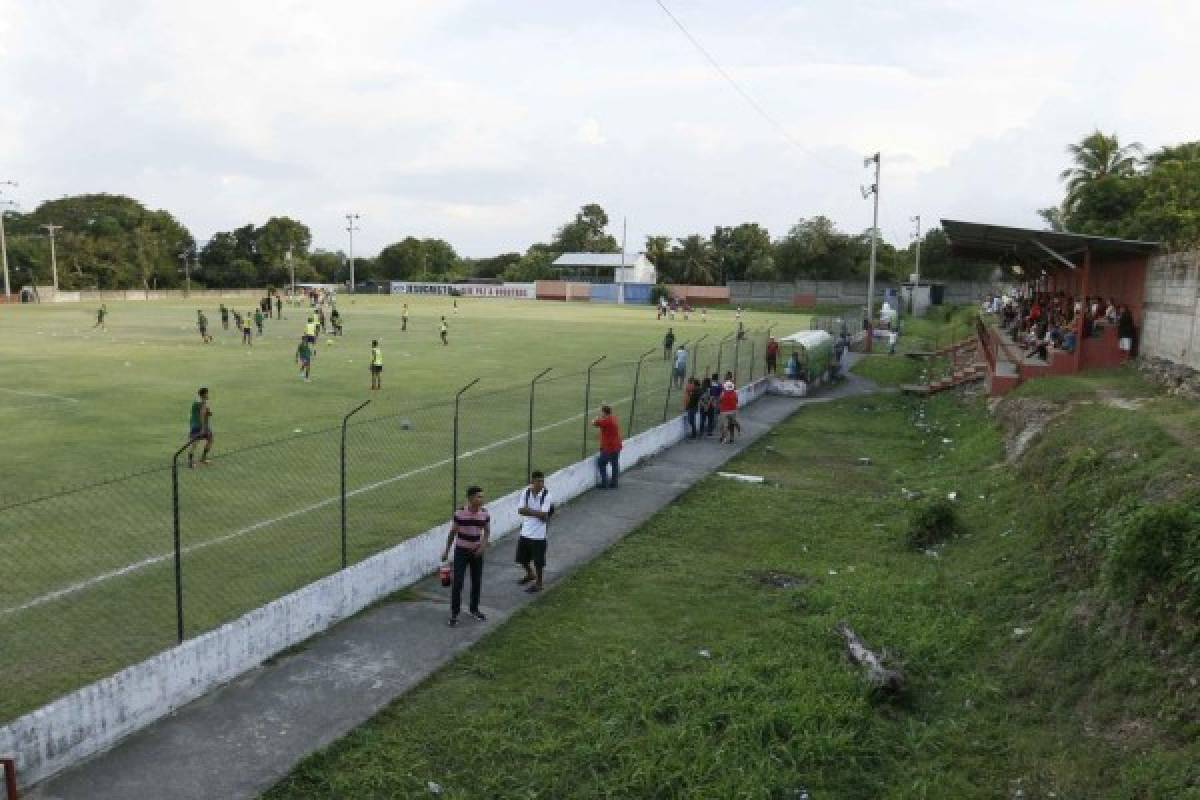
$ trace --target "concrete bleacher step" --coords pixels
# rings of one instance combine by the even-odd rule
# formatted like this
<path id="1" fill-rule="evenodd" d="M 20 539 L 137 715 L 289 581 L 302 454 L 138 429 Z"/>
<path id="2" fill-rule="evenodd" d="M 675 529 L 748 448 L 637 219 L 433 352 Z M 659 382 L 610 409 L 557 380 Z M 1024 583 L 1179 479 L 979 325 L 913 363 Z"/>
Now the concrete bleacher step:
<path id="1" fill-rule="evenodd" d="M 976 382 L 986 377 L 988 367 L 983 363 L 976 362 L 962 368 L 957 369 L 941 378 L 925 384 L 909 384 L 901 385 L 900 389 L 902 393 L 923 396 L 927 396 L 970 383 Z"/>

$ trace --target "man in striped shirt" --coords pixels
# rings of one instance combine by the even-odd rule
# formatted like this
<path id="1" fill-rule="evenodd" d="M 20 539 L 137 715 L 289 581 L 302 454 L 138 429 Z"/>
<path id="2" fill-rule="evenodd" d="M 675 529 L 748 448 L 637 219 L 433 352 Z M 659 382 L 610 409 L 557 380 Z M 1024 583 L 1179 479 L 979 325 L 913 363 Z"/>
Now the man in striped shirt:
<path id="1" fill-rule="evenodd" d="M 480 621 L 486 621 L 486 616 L 479 610 L 484 555 L 490 536 L 490 516 L 483 504 L 483 490 L 477 486 L 471 486 L 466 491 L 467 504 L 454 512 L 442 558 L 442 562 L 448 560 L 453 543 L 453 578 L 451 598 L 451 615 L 448 621 L 450 627 L 456 627 L 461 606 L 461 596 L 466 573 L 469 567 L 471 576 L 471 589 L 468 614 Z"/>

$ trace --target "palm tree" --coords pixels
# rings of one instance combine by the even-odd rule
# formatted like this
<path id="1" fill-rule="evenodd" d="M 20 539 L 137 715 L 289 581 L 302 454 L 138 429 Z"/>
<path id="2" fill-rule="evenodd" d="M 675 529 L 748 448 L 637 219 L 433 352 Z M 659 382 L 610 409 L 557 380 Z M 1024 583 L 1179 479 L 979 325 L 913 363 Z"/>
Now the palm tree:
<path id="1" fill-rule="evenodd" d="M 691 285 L 711 285 L 714 281 L 715 267 L 712 249 L 705 237 L 698 235 L 691 235 L 679 241 L 681 246 L 676 252 L 682 266 L 682 278 Z"/>
<path id="2" fill-rule="evenodd" d="M 1096 129 L 1079 143 L 1068 145 L 1067 149 L 1075 165 L 1062 171 L 1059 179 L 1066 182 L 1067 193 L 1064 202 L 1064 210 L 1068 213 L 1075 208 L 1083 191 L 1094 182 L 1106 176 L 1127 177 L 1136 172 L 1143 149 L 1142 145 L 1135 142 L 1122 147 L 1116 134 L 1107 135 Z"/>

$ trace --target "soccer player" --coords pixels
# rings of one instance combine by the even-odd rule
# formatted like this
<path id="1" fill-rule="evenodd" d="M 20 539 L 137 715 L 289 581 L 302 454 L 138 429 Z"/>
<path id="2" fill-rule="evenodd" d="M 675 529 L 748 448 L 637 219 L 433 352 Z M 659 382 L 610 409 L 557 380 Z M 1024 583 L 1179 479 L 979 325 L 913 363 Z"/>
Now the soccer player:
<path id="1" fill-rule="evenodd" d="M 312 349 L 307 336 L 302 336 L 296 352 L 296 359 L 299 366 L 302 377 L 305 382 L 310 382 L 310 374 L 312 354 Z"/>
<path id="2" fill-rule="evenodd" d="M 188 468 L 194 468 L 194 454 L 196 443 L 201 440 L 205 440 L 205 446 L 201 454 L 200 465 L 208 465 L 208 456 L 213 444 L 213 436 L 210 420 L 212 413 L 208 399 L 208 389 L 203 387 L 198 390 L 198 398 L 191 404 L 189 436 Z"/>
<path id="3" fill-rule="evenodd" d="M 264 319 L 262 309 L 260 308 L 255 310 L 254 315 L 254 320 L 258 336 L 263 336 L 263 323 Z"/>
<path id="4" fill-rule="evenodd" d="M 442 315 L 440 325 L 440 335 L 443 345 L 448 345 L 448 328 L 445 317 Z"/>
<path id="5" fill-rule="evenodd" d="M 105 320 L 107 313 L 106 306 L 102 304 L 97 311 L 97 321 L 92 328 L 99 327 L 104 331 L 106 331 Z"/>
<path id="6" fill-rule="evenodd" d="M 406 331 L 408 322 L 408 307 L 406 303 L 402 307 L 402 331 Z"/>
<path id="7" fill-rule="evenodd" d="M 198 309 L 197 314 L 197 327 L 202 338 L 202 342 L 206 344 L 212 342 L 212 337 L 207 334 L 208 321 L 206 316 L 203 311 Z"/>
<path id="8" fill-rule="evenodd" d="M 234 327 L 235 331 L 241 332 L 242 328 L 242 317 L 240 313 L 241 312 L 233 311 Z"/>
<path id="9" fill-rule="evenodd" d="M 253 335 L 251 314 L 249 311 L 243 319 L 242 329 L 243 337 L 242 339 L 243 343 L 252 346 L 252 341 Z"/>
<path id="10" fill-rule="evenodd" d="M 373 340 L 371 350 L 370 372 L 371 376 L 371 390 L 381 390 L 381 377 L 383 368 L 382 359 L 382 355 L 378 340 Z"/>
<path id="11" fill-rule="evenodd" d="M 314 315 L 310 315 L 306 323 L 305 328 L 304 340 L 309 344 L 312 352 L 315 356 L 316 347 L 317 325 Z"/>
<path id="12" fill-rule="evenodd" d="M 229 309 L 222 303 L 220 306 L 220 315 L 224 331 L 229 329 L 229 322 L 230 316 Z"/>
<path id="13" fill-rule="evenodd" d="M 332 329 L 332 334 L 336 336 L 342 335 L 342 325 L 340 312 L 335 308 L 333 308 L 330 315 L 330 322 Z"/>
<path id="14" fill-rule="evenodd" d="M 281 297 L 278 292 L 275 295 L 276 318 L 283 319 L 283 302 Z"/>

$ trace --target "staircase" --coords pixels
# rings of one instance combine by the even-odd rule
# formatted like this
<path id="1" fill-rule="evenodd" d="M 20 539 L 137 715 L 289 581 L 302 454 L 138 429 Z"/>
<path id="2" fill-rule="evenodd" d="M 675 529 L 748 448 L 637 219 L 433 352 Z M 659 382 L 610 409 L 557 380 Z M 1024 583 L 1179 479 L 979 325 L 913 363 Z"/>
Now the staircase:
<path id="1" fill-rule="evenodd" d="M 941 377 L 924 384 L 908 384 L 900 386 L 902 393 L 927 396 L 963 385 L 983 380 L 987 374 L 987 364 L 981 360 L 978 338 L 972 337 L 934 351 L 933 356 L 947 359 L 948 363 Z"/>

